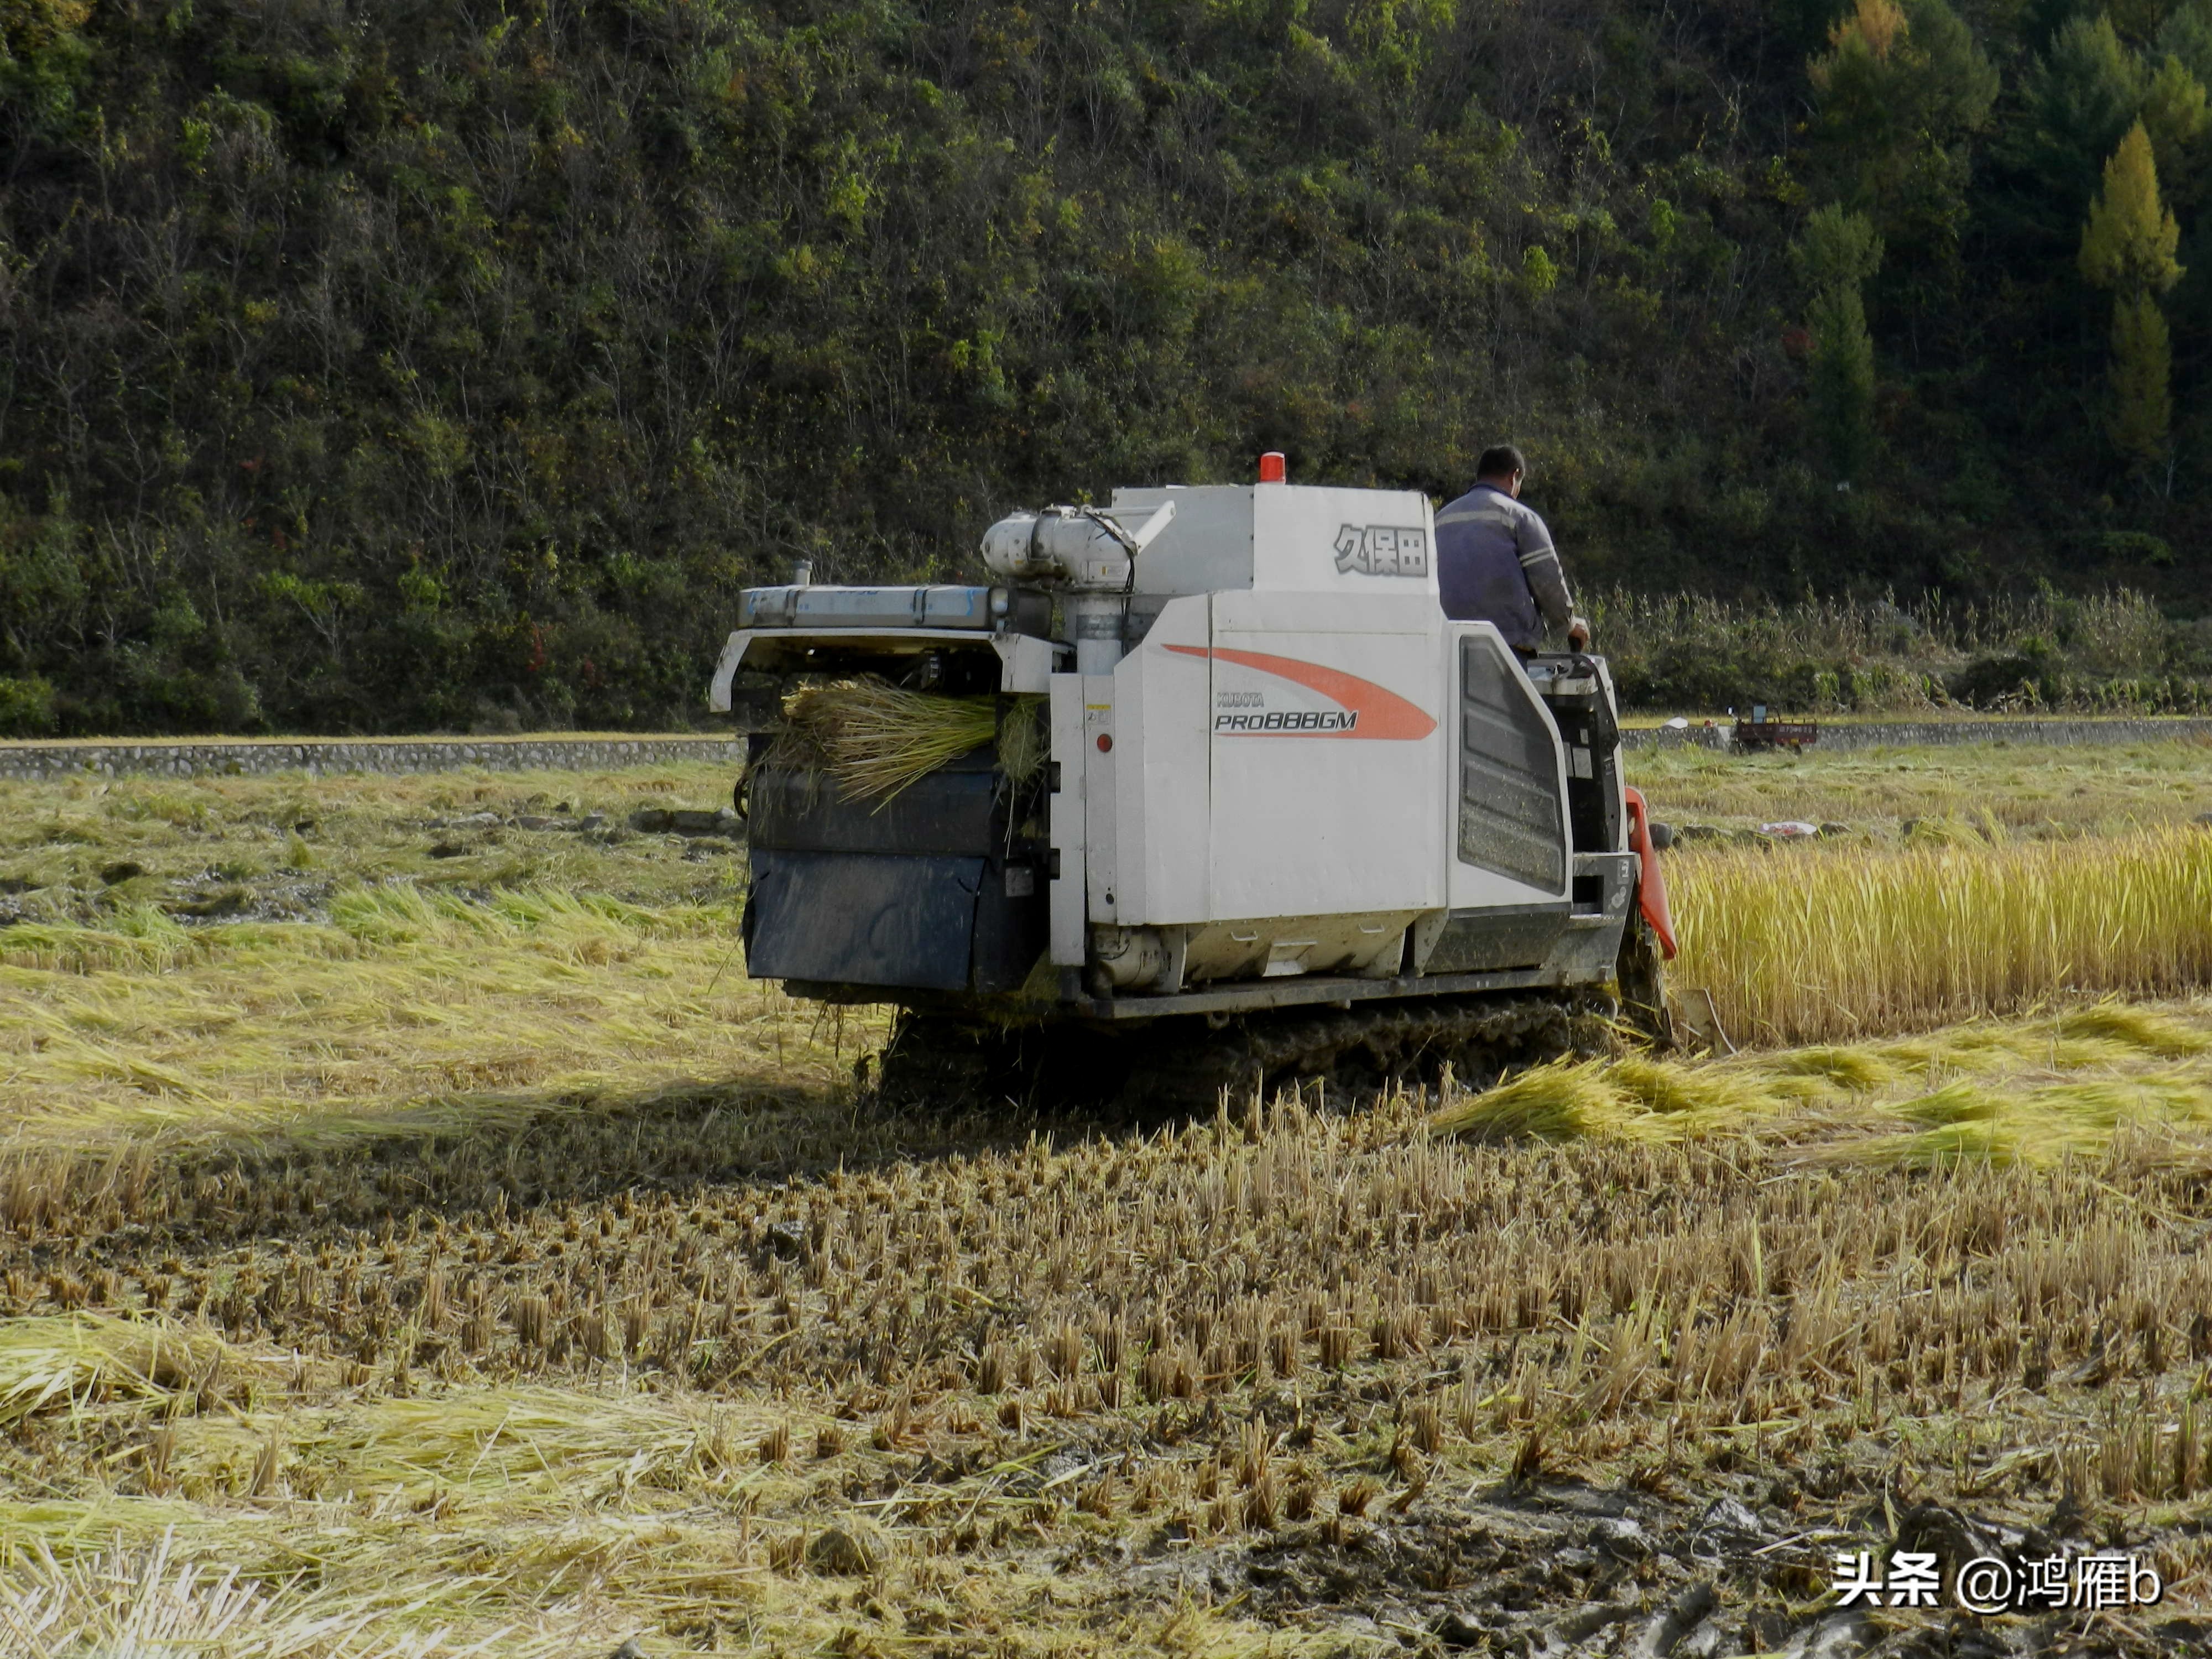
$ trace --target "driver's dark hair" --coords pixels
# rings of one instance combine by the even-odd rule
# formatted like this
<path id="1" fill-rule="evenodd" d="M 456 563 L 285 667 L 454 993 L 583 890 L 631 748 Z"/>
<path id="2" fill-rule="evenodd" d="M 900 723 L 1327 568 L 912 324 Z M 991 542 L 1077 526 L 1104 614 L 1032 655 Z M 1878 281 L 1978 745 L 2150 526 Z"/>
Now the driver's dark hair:
<path id="1" fill-rule="evenodd" d="M 1516 471 L 1526 472 L 1526 459 L 1517 447 L 1509 444 L 1492 446 L 1484 452 L 1478 461 L 1477 478 L 1509 477 Z"/>

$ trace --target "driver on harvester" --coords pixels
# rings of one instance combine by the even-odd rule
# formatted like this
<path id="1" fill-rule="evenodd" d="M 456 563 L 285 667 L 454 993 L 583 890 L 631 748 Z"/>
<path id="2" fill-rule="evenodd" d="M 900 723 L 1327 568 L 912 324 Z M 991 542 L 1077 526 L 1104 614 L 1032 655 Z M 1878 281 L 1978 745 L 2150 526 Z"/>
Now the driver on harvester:
<path id="1" fill-rule="evenodd" d="M 1535 653 L 1543 645 L 1546 628 L 1564 629 L 1570 650 L 1587 650 L 1590 627 L 1574 610 L 1558 554 L 1541 516 L 1518 499 L 1526 472 L 1525 459 L 1516 446 L 1500 445 L 1486 449 L 1479 460 L 1477 480 L 1469 492 L 1443 507 L 1434 520 L 1440 599 L 1446 615 L 1457 621 L 1488 621 L 1498 627 L 1506 643 L 1523 658 Z"/>

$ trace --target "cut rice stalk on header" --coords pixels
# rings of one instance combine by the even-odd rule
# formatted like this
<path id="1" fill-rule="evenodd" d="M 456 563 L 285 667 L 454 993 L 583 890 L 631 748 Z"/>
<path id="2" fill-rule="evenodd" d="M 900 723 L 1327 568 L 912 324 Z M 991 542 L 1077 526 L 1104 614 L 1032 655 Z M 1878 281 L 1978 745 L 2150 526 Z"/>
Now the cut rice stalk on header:
<path id="1" fill-rule="evenodd" d="M 1018 784 L 1034 774 L 1044 757 L 1046 744 L 1038 714 L 1039 697 L 1018 697 L 1008 708 L 1002 728 L 1000 699 L 990 696 L 952 696 L 906 690 L 878 680 L 863 678 L 799 690 L 784 704 L 785 739 L 799 750 L 814 752 L 850 799 L 889 801 L 921 777 L 987 744 L 998 740 L 1002 769 Z M 782 756 L 795 760 L 799 757 L 786 747 Z"/>

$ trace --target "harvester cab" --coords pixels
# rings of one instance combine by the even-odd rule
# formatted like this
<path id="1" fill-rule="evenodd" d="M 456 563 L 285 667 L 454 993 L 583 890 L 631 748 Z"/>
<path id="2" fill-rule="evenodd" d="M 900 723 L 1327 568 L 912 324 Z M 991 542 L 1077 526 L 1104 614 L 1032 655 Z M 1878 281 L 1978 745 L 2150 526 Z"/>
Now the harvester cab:
<path id="1" fill-rule="evenodd" d="M 1078 1033 L 1088 1075 L 1107 1057 L 1152 1056 L 1152 1085 L 1327 1071 L 1352 1058 L 1371 1073 L 1449 1059 L 1463 1075 L 1565 1043 L 1576 1008 L 1663 1019 L 1656 963 L 1674 947 L 1641 800 L 1621 780 L 1614 696 L 1603 659 L 1584 654 L 1518 658 L 1491 624 L 1447 620 L 1438 601 L 1431 504 L 1418 492 L 1260 484 L 1120 489 L 1109 505 L 1014 514 L 986 533 L 981 556 L 997 585 L 874 587 L 793 585 L 748 590 L 711 688 L 714 709 L 769 695 L 831 716 L 754 733 L 740 793 L 752 879 L 743 927 L 748 970 L 803 998 L 896 1004 L 907 1011 L 893 1054 L 1014 1042 L 1033 1058 Z M 883 688 L 963 702 L 976 741 L 888 793 L 875 791 L 835 719 L 838 697 Z M 878 744 L 899 744 L 896 722 L 871 728 Z"/>

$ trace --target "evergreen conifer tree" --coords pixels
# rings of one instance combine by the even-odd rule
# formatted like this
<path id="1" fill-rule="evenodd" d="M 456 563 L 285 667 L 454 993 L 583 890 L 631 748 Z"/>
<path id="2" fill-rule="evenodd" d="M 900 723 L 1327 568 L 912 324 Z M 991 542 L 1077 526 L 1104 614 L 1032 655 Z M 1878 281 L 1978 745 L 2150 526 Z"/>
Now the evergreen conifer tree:
<path id="1" fill-rule="evenodd" d="M 1809 131 L 1815 176 L 1846 208 L 1869 216 L 1891 252 L 1887 295 L 1908 311 L 1932 316 L 1948 309 L 1960 277 L 1959 246 L 1965 228 L 1973 137 L 1987 126 L 1998 88 L 1998 76 L 1969 28 L 1944 0 L 1860 0 L 1829 32 L 1829 51 L 1807 64 L 1817 112 Z"/>
<path id="2" fill-rule="evenodd" d="M 2115 448 L 2136 471 L 2146 471 L 2165 458 L 2171 415 L 2169 336 L 2156 301 L 2183 274 L 2176 256 L 2179 233 L 2174 216 L 2160 204 L 2154 154 L 2143 123 L 2136 123 L 2104 167 L 2102 189 L 2091 206 L 2080 246 L 2079 268 L 2086 281 L 2114 293 L 2109 430 Z"/>
<path id="3" fill-rule="evenodd" d="M 1816 426 L 1838 483 L 1855 483 L 1872 454 L 1875 378 L 1872 341 L 1867 327 L 1862 289 L 1880 267 L 1884 245 L 1868 217 L 1832 203 L 1813 214 L 1791 252 L 1812 293 L 1806 321 L 1811 339 L 1810 388 Z"/>
<path id="4" fill-rule="evenodd" d="M 2146 88 L 2141 117 L 2150 140 L 2163 192 L 2168 203 L 2185 204 L 2197 196 L 2199 143 L 2208 130 L 2212 130 L 2212 111 L 2205 86 L 2177 56 L 2168 54 Z"/>

